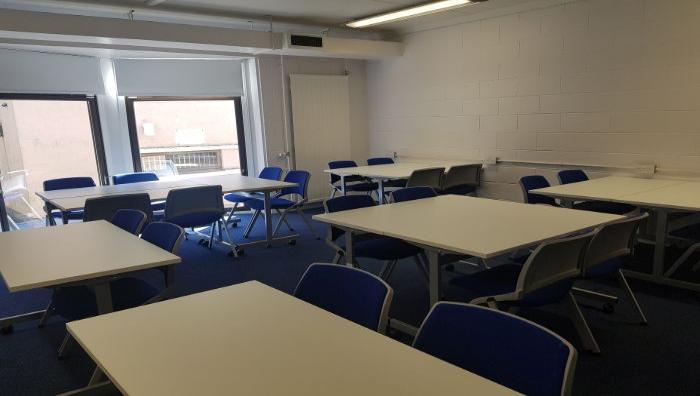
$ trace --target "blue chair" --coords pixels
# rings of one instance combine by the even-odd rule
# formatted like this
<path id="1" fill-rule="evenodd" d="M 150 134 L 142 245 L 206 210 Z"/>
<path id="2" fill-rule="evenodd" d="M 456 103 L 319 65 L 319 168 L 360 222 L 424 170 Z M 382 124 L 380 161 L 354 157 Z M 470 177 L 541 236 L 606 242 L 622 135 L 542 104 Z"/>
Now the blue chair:
<path id="1" fill-rule="evenodd" d="M 390 165 L 395 163 L 393 159 L 389 157 L 376 157 L 367 159 L 367 165 L 371 166 L 378 165 Z M 384 188 L 402 188 L 406 186 L 407 179 L 396 179 L 392 180 L 388 180 L 384 182 Z"/>
<path id="2" fill-rule="evenodd" d="M 224 194 L 224 199 L 229 202 L 233 203 L 234 205 L 229 214 L 226 221 L 227 224 L 231 222 L 233 218 L 235 212 L 239 204 L 244 205 L 247 201 L 251 199 L 251 196 L 249 195 L 237 193 L 230 193 L 225 195 Z M 278 167 L 266 167 L 259 173 L 258 178 L 276 181 L 280 180 L 283 172 L 282 168 Z"/>
<path id="3" fill-rule="evenodd" d="M 378 189 L 378 184 L 376 183 L 367 181 L 367 179 L 361 176 L 352 175 L 344 177 L 345 188 L 345 192 L 364 192 L 370 194 Z M 338 182 L 342 182 L 341 177 L 331 173 L 330 175 L 331 197 L 332 199 L 337 192 L 342 193 L 344 187 Z M 358 166 L 356 162 L 351 160 L 344 160 L 340 161 L 332 161 L 328 163 L 329 169 L 339 169 L 343 168 L 356 167 Z"/>
<path id="4" fill-rule="evenodd" d="M 532 322 L 510 314 L 470 304 L 447 302 L 439 302 L 433 306 L 418 331 L 413 346 L 417 349 L 521 393 L 528 395 L 557 396 L 570 394 L 572 386 L 577 357 L 577 352 L 570 343 L 558 335 Z"/>
<path id="5" fill-rule="evenodd" d="M 435 197 L 438 195 L 432 187 L 422 186 L 417 187 L 410 187 L 404 188 L 391 192 L 393 202 L 401 202 Z"/>
<path id="6" fill-rule="evenodd" d="M 524 202 L 531 204 L 544 204 L 554 206 L 559 206 L 553 198 L 537 194 L 531 192 L 531 190 L 549 187 L 551 186 L 544 176 L 536 175 L 525 176 L 520 179 L 520 184 L 524 197 Z"/>
<path id="7" fill-rule="evenodd" d="M 94 292 L 89 286 L 74 286 L 62 287 L 54 290 L 50 306 L 46 310 L 64 317 L 68 322 L 95 316 L 99 313 Z M 114 311 L 126 309 L 157 301 L 159 297 L 159 291 L 149 283 L 136 277 L 123 277 L 110 282 L 110 289 Z M 142 239 L 176 255 L 184 235 L 184 230 L 175 224 L 160 222 L 155 222 L 147 225 L 143 230 Z M 59 357 L 63 357 L 67 351 L 71 337 L 67 333 L 59 351 Z"/>
<path id="8" fill-rule="evenodd" d="M 371 234 L 362 234 L 353 239 L 353 258 L 369 258 L 384 261 L 384 265 L 379 273 L 380 278 L 388 280 L 399 259 L 413 257 L 417 266 L 427 280 L 427 260 L 423 249 L 398 239 Z M 375 206 L 375 202 L 371 197 L 364 195 L 349 195 L 329 199 L 324 202 L 325 212 L 330 213 Z M 330 226 L 326 240 L 326 244 L 336 252 L 333 262 L 337 264 L 341 263 L 346 254 L 344 244 L 338 240 L 346 233 L 342 229 Z"/>
<path id="9" fill-rule="evenodd" d="M 384 281 L 370 273 L 354 268 L 332 264 L 320 264 L 316 263 L 309 266 L 299 282 L 293 296 L 342 317 L 357 324 L 384 334 L 388 321 L 388 316 L 393 294 L 392 288 Z"/>
<path id="10" fill-rule="evenodd" d="M 474 274 L 455 277 L 449 283 L 461 289 L 463 293 L 460 298 L 473 304 L 487 305 L 493 308 L 516 310 L 521 307 L 535 307 L 563 303 L 569 306 L 573 321 L 586 348 L 596 353 L 600 351 L 571 291 L 575 280 L 580 277 L 583 262 L 588 245 L 595 232 L 589 232 L 570 237 L 544 242 L 537 247 L 522 267 L 515 264 L 506 264 L 491 268 Z"/>
<path id="11" fill-rule="evenodd" d="M 223 240 L 222 231 L 226 233 L 227 239 L 231 241 L 228 231 L 223 218 L 225 211 L 223 200 L 222 185 L 211 185 L 209 186 L 197 186 L 170 190 L 167 196 L 164 217 L 164 221 L 175 224 L 183 228 L 210 227 L 210 233 L 208 236 L 208 242 L 199 241 L 211 249 L 218 228 L 219 239 Z"/>
<path id="12" fill-rule="evenodd" d="M 112 224 L 134 235 L 139 235 L 147 220 L 147 214 L 139 210 L 129 209 L 119 209 L 111 219 Z"/>
<path id="13" fill-rule="evenodd" d="M 604 213 L 617 214 L 621 215 L 628 214 L 636 210 L 636 207 L 632 205 L 614 202 L 594 201 L 585 201 L 572 204 L 572 208 L 582 210 Z M 576 169 L 564 170 L 558 172 L 558 179 L 562 185 L 586 181 L 590 180 L 584 171 Z"/>
<path id="14" fill-rule="evenodd" d="M 159 179 L 156 173 L 150 172 L 138 172 L 134 173 L 126 173 L 114 175 L 112 177 L 112 181 L 114 185 L 137 183 L 141 182 L 158 181 Z M 152 211 L 160 211 L 164 210 L 165 206 L 165 201 L 161 200 L 162 201 L 151 202 Z"/>
<path id="15" fill-rule="evenodd" d="M 93 187 L 97 186 L 91 177 L 69 177 L 67 178 L 62 178 L 45 180 L 43 183 L 43 191 L 49 191 L 79 188 Z M 55 211 L 58 209 L 47 203 L 44 208 L 47 214 L 46 221 L 47 225 L 55 225 L 55 219 L 60 218 L 63 224 L 67 224 L 69 220 L 82 220 L 83 216 L 83 210 L 63 211 Z"/>
<path id="16" fill-rule="evenodd" d="M 317 238 L 316 234 L 309 220 L 303 212 L 303 206 L 307 201 L 308 186 L 311 176 L 309 172 L 302 170 L 290 170 L 284 178 L 284 182 L 295 183 L 297 186 L 283 188 L 279 193 L 272 197 L 270 202 L 272 210 L 276 211 L 280 216 L 272 234 L 276 236 L 283 222 L 291 232 L 294 229 L 287 223 L 286 218 L 288 214 L 296 211 L 297 213 L 305 223 L 311 233 Z M 246 202 L 246 206 L 255 211 L 244 232 L 244 237 L 247 238 L 258 218 L 265 209 L 264 197 L 252 197 Z M 284 197 L 292 198 L 293 194 L 299 198 L 295 201 Z"/>

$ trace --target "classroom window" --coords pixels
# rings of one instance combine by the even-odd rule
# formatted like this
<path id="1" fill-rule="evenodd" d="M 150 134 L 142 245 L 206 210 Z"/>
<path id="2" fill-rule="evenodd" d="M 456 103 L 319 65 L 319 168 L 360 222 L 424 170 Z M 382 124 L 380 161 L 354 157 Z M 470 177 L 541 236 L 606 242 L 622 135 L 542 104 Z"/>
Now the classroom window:
<path id="1" fill-rule="evenodd" d="M 216 172 L 226 172 L 247 174 L 244 136 L 240 98 L 152 97 L 128 97 L 126 101 L 135 171 L 153 171 L 161 177 Z"/>

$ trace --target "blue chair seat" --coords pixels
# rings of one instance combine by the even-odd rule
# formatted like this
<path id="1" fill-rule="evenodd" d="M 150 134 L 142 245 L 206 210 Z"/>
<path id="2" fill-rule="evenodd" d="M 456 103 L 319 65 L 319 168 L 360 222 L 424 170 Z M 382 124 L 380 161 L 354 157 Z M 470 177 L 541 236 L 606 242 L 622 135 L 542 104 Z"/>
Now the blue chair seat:
<path id="1" fill-rule="evenodd" d="M 84 211 L 81 209 L 77 210 L 74 210 L 65 212 L 69 220 L 82 220 L 84 215 Z M 52 217 L 59 219 L 61 219 L 63 216 L 62 212 L 55 210 L 51 212 Z"/>
<path id="2" fill-rule="evenodd" d="M 450 284 L 463 289 L 459 296 L 468 302 L 480 297 L 497 295 L 511 293 L 515 290 L 522 267 L 514 264 L 506 264 L 470 275 L 457 277 L 451 280 Z M 570 290 L 575 279 L 571 278 L 540 289 L 527 295 L 524 299 L 516 302 L 510 302 L 501 306 L 539 306 L 557 302 Z"/>
<path id="3" fill-rule="evenodd" d="M 94 292 L 88 286 L 70 286 L 55 290 L 53 297 L 53 303 L 55 308 L 58 313 L 69 321 L 82 319 L 98 315 L 97 303 Z M 110 289 L 114 311 L 122 310 L 139 306 L 157 295 L 158 293 L 157 289 L 141 279 L 129 277 L 118 279 L 110 283 Z"/>
<path id="4" fill-rule="evenodd" d="M 234 193 L 231 193 L 224 195 L 224 199 L 230 202 L 235 203 L 244 203 L 252 199 L 251 197 L 246 195 Z"/>
<path id="5" fill-rule="evenodd" d="M 622 267 L 623 263 L 622 258 L 616 258 L 607 261 L 603 263 L 587 268 L 585 274 L 585 278 L 594 278 L 605 277 L 614 274 Z"/>
<path id="6" fill-rule="evenodd" d="M 601 213 L 605 213 L 622 215 L 630 212 L 636 209 L 636 207 L 632 205 L 625 204 L 613 202 L 595 201 L 585 201 L 573 205 L 573 208 L 579 210 L 583 210 Z"/>
<path id="7" fill-rule="evenodd" d="M 281 198 L 272 198 L 270 202 L 271 206 L 271 209 L 285 209 L 294 206 L 295 202 L 287 199 Z M 264 199 L 256 198 L 251 198 L 245 203 L 249 208 L 255 210 L 264 210 Z"/>
<path id="8" fill-rule="evenodd" d="M 390 260 L 401 259 L 411 257 L 420 253 L 422 249 L 414 245 L 405 242 L 401 240 L 387 237 L 378 237 L 360 241 L 353 244 L 354 246 L 353 252 L 356 257 L 360 257 L 373 258 L 379 260 Z"/>

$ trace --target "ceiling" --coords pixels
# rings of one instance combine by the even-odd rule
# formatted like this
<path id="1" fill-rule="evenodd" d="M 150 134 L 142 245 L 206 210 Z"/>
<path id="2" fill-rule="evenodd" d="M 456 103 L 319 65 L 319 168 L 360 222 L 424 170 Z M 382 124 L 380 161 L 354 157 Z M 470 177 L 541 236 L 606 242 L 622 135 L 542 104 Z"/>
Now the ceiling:
<path id="1" fill-rule="evenodd" d="M 182 12 L 229 17 L 247 17 L 266 20 L 270 17 L 275 21 L 331 26 L 341 26 L 346 22 L 363 17 L 390 11 L 426 2 L 426 0 L 71 0 L 72 4 L 78 2 L 103 6 L 108 5 L 167 11 Z M 433 27 L 437 24 L 445 24 L 454 19 L 500 10 L 504 11 L 509 8 L 522 6 L 526 3 L 544 3 L 559 2 L 563 0 L 490 0 L 484 3 L 474 4 L 448 11 L 379 26 L 376 29 L 400 32 L 420 30 L 422 26 Z"/>

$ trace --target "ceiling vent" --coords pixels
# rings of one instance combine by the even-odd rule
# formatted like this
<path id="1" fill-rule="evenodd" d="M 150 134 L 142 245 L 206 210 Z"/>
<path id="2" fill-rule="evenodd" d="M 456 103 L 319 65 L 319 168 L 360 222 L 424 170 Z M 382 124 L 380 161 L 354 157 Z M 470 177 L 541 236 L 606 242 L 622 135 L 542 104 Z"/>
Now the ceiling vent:
<path id="1" fill-rule="evenodd" d="M 324 48 L 323 37 L 319 36 L 308 35 L 294 34 L 288 34 L 287 37 L 287 48 L 297 48 L 310 49 L 315 48 L 320 49 Z"/>

